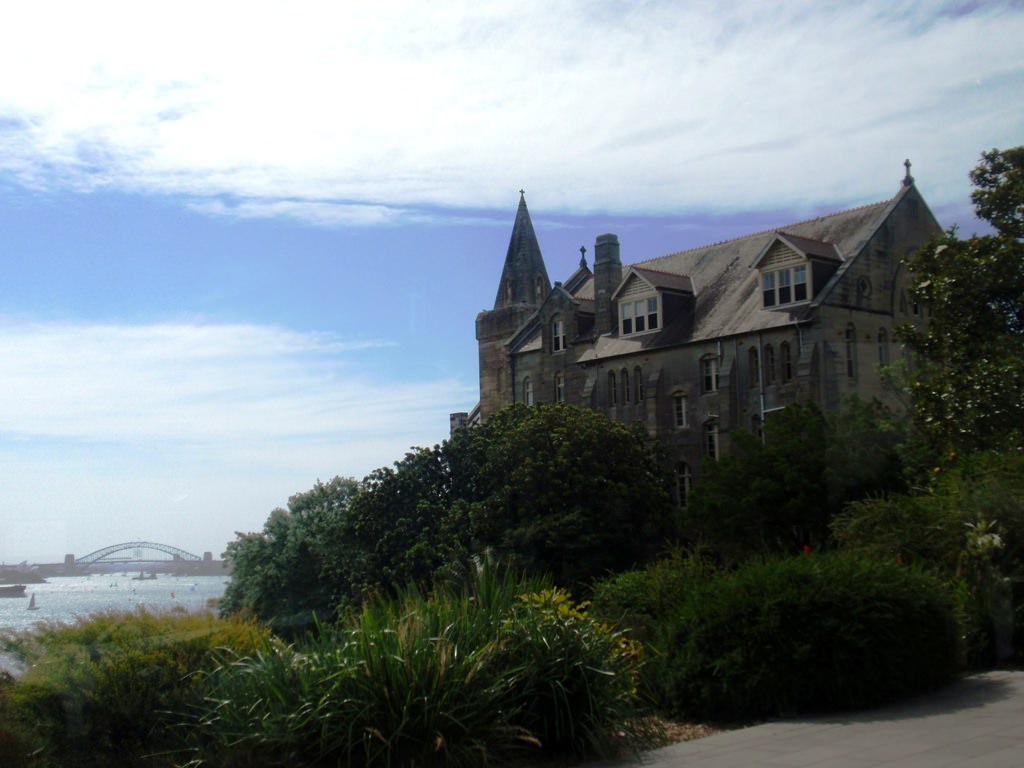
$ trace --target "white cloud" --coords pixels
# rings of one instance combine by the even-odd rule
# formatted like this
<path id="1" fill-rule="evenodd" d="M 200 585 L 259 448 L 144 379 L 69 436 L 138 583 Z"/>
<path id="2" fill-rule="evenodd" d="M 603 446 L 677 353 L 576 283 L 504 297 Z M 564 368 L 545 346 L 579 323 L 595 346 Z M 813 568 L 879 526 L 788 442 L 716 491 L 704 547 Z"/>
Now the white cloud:
<path id="1" fill-rule="evenodd" d="M 1024 75 L 1024 11 L 1015 3 L 988 3 L 968 12 L 955 3 L 877 1 L 854 4 L 779 2 L 597 4 L 526 1 L 514 4 L 496 2 L 380 3 L 119 3 L 19 4 L 0 32 L 0 167 L 26 185 L 104 186 L 196 196 L 231 195 L 243 201 L 238 208 L 200 202 L 208 211 L 233 215 L 289 215 L 322 224 L 377 224 L 395 221 L 401 206 L 486 206 L 506 203 L 510 190 L 524 184 L 543 208 L 643 211 L 797 204 L 820 198 L 878 198 L 898 183 L 903 157 L 913 156 L 917 176 L 937 206 L 966 196 L 966 173 L 983 149 L 1018 142 L 1024 111 L 1019 95 Z"/>
<path id="2" fill-rule="evenodd" d="M 333 441 L 403 437 L 420 430 L 431 436 L 444 432 L 446 409 L 470 398 L 452 381 L 415 381 L 392 385 L 370 378 L 357 363 L 358 353 L 388 344 L 378 341 L 345 342 L 320 334 L 305 334 L 267 326 L 175 324 L 140 326 L 0 323 L 0 356 L 7 361 L 0 373 L 0 434 L 26 439 L 69 439 L 111 443 L 139 441 L 252 448 L 254 443 L 296 440 Z M 395 446 L 396 455 L 409 446 Z"/>
<path id="3" fill-rule="evenodd" d="M 172 323 L 157 325 L 27 324 L 0 320 L 0 392 L 0 488 L 4 489 L 5 530 L 0 537 L 0 561 L 57 561 L 63 554 L 134 538 L 162 541 L 196 552 L 221 550 L 237 530 L 258 530 L 272 507 L 285 504 L 288 496 L 338 474 L 358 477 L 401 458 L 412 445 L 430 445 L 446 437 L 449 413 L 472 401 L 476 393 L 454 380 L 413 378 L 395 384 L 371 374 L 365 359 L 386 341 L 344 341 L 324 334 L 294 332 L 269 326 Z"/>

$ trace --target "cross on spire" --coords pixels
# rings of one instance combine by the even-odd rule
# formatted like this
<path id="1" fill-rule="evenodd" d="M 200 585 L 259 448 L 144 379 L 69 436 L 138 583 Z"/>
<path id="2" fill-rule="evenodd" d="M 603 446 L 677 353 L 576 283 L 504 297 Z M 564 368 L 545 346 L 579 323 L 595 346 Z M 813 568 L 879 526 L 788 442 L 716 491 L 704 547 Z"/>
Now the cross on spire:
<path id="1" fill-rule="evenodd" d="M 587 265 L 585 256 L 586 252 L 586 246 L 581 245 L 580 249 L 581 257 L 579 266 L 582 268 L 586 268 Z"/>
<path id="2" fill-rule="evenodd" d="M 906 159 L 904 163 L 906 170 L 905 176 L 903 180 L 903 186 L 910 186 L 914 183 L 914 179 L 911 175 L 910 170 L 912 165 L 910 160 Z"/>

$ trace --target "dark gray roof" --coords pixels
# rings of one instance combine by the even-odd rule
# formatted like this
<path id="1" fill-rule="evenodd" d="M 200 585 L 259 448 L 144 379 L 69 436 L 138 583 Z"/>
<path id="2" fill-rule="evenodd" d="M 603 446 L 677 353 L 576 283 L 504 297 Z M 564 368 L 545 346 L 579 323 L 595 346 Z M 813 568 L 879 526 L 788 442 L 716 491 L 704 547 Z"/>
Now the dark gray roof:
<path id="1" fill-rule="evenodd" d="M 631 267 L 632 271 L 641 276 L 657 289 L 693 293 L 693 287 L 691 279 L 686 275 L 639 267 Z"/>
<path id="2" fill-rule="evenodd" d="M 691 340 L 700 340 L 782 326 L 791 322 L 800 307 L 791 310 L 763 311 L 756 275 L 751 267 L 766 245 L 782 231 L 786 237 L 824 251 L 831 251 L 843 261 L 856 254 L 884 219 L 903 193 L 903 189 L 893 199 L 772 229 L 723 242 L 692 249 L 641 262 L 635 266 L 690 276 L 696 295 L 695 320 Z"/>
<path id="3" fill-rule="evenodd" d="M 857 254 L 910 188 L 902 187 L 895 198 L 771 229 L 639 262 L 624 269 L 624 280 L 634 271 L 660 289 L 694 292 L 696 298 L 693 329 L 667 327 L 658 332 L 620 338 L 616 333 L 598 337 L 593 346 L 579 357 L 581 362 L 695 341 L 702 341 L 785 326 L 801 318 L 806 310 L 804 305 L 765 311 L 762 306 L 757 273 L 753 268 L 759 257 L 773 240 L 779 237 L 806 255 L 841 261 L 840 272 L 846 267 L 846 262 Z M 571 294 L 583 311 L 593 311 L 594 286 L 593 275 L 579 270 L 573 275 Z M 539 328 L 531 328 L 517 339 L 517 351 L 539 349 Z"/>

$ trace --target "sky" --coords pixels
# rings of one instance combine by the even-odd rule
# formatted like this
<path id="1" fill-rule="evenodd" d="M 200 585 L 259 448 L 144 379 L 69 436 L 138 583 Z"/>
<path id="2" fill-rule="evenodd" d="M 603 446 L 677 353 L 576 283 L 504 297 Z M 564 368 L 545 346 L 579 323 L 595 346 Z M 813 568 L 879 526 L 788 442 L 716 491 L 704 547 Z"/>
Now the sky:
<path id="1" fill-rule="evenodd" d="M 566 279 L 601 232 L 618 233 L 625 264 L 893 196 L 911 159 L 915 182 L 942 225 L 975 232 L 968 175 L 984 150 L 1024 144 L 1024 2 L 804 1 L 502 2 L 103 2 L 16 3 L 5 10 L 0 45 L 0 562 L 56 562 L 121 542 L 151 541 L 218 556 L 238 532 L 259 531 L 270 512 L 320 480 L 366 474 L 447 437 L 449 412 L 471 410 L 478 394 L 474 316 L 492 306 L 522 188 L 552 280 Z"/>

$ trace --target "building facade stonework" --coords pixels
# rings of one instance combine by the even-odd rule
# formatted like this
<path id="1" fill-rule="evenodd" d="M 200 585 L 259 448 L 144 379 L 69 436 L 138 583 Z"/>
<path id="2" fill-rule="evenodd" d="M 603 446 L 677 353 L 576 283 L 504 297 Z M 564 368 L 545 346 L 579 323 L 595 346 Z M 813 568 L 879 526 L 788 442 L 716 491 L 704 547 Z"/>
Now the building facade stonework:
<path id="1" fill-rule="evenodd" d="M 475 325 L 479 349 L 480 402 L 470 414 L 453 414 L 452 427 L 481 420 L 513 402 L 536 404 L 563 402 L 597 409 L 620 421 L 641 422 L 670 446 L 676 461 L 679 500 L 682 504 L 702 462 L 727 450 L 730 433 L 738 429 L 757 432 L 773 412 L 797 401 L 812 401 L 828 412 L 837 412 L 848 394 L 898 405 L 879 371 L 902 354 L 893 330 L 904 323 L 924 322 L 923 312 L 908 297 L 910 281 L 901 260 L 942 230 L 908 174 L 895 197 L 884 201 L 628 265 L 623 263 L 616 234 L 597 236 L 592 270 L 582 258 L 578 269 L 564 281 L 551 284 L 522 194 L 493 308 L 479 313 Z"/>

